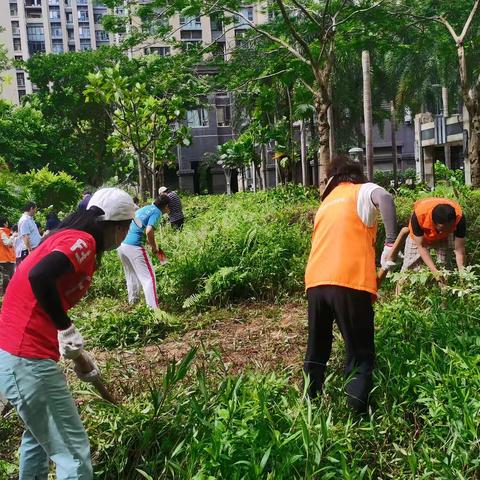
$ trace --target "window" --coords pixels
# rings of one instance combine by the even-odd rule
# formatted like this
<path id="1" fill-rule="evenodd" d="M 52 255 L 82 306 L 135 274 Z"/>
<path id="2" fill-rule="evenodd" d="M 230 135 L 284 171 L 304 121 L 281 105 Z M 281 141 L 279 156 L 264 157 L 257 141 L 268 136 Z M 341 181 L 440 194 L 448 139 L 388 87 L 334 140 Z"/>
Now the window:
<path id="1" fill-rule="evenodd" d="M 89 20 L 88 10 L 79 9 L 78 12 L 78 20 L 83 22 Z"/>
<path id="2" fill-rule="evenodd" d="M 103 16 L 103 13 L 95 13 L 94 11 L 94 23 L 97 24 L 101 24 Z"/>
<path id="3" fill-rule="evenodd" d="M 180 25 L 181 25 L 183 29 L 201 29 L 201 19 L 200 17 L 180 16 Z"/>
<path id="4" fill-rule="evenodd" d="M 221 19 L 217 16 L 212 15 L 211 17 L 210 15 L 211 30 L 214 31 L 223 31 L 223 24 Z"/>
<path id="5" fill-rule="evenodd" d="M 102 42 L 108 42 L 109 40 L 109 36 L 107 32 L 103 30 L 96 30 L 95 33 L 95 37 L 97 41 Z"/>
<path id="6" fill-rule="evenodd" d="M 11 22 L 12 32 L 13 36 L 20 36 L 20 31 L 19 22 L 17 21 L 13 21 Z"/>
<path id="7" fill-rule="evenodd" d="M 25 6 L 28 7 L 41 7 L 41 0 L 25 0 Z"/>
<path id="8" fill-rule="evenodd" d="M 66 12 L 66 22 L 69 24 L 73 24 L 73 14 L 70 12 Z"/>
<path id="9" fill-rule="evenodd" d="M 51 6 L 58 6 L 60 5 L 60 1 L 58 0 L 48 0 L 48 5 Z"/>
<path id="10" fill-rule="evenodd" d="M 49 14 L 49 18 L 52 20 L 60 20 L 60 13 L 59 9 L 54 8 L 50 8 Z"/>
<path id="11" fill-rule="evenodd" d="M 77 5 L 88 5 L 88 0 L 77 0 Z"/>
<path id="12" fill-rule="evenodd" d="M 199 109 L 191 110 L 187 111 L 187 123 L 188 127 L 195 128 L 204 127 L 208 127 L 209 123 L 208 122 L 208 113 L 207 109 L 203 108 L 197 108 Z"/>
<path id="13" fill-rule="evenodd" d="M 26 95 L 26 90 L 22 89 L 23 90 L 18 90 L 18 94 L 19 100 L 20 101 L 22 97 Z"/>
<path id="14" fill-rule="evenodd" d="M 237 27 L 248 28 L 249 28 L 249 23 L 244 19 L 248 19 L 251 22 L 253 22 L 253 7 L 243 7 L 245 8 L 241 8 L 238 12 L 240 14 L 236 16 L 235 21 Z"/>
<path id="15" fill-rule="evenodd" d="M 17 72 L 16 75 L 17 82 L 17 86 L 20 88 L 25 87 L 25 74 L 22 72 Z"/>
<path id="16" fill-rule="evenodd" d="M 83 51 L 90 50 L 92 49 L 91 44 L 89 39 L 80 39 L 80 50 Z"/>
<path id="17" fill-rule="evenodd" d="M 23 61 L 23 56 L 21 55 L 15 55 L 14 60 L 17 61 Z"/>
<path id="18" fill-rule="evenodd" d="M 57 40 L 53 40 L 52 43 L 52 52 L 55 53 L 62 53 L 64 52 L 63 43 L 62 41 Z"/>
<path id="19" fill-rule="evenodd" d="M 42 14 L 41 11 L 27 11 L 27 19 L 38 19 L 42 18 Z"/>
<path id="20" fill-rule="evenodd" d="M 80 39 L 90 39 L 90 28 L 88 27 L 79 27 L 79 35 Z"/>
<path id="21" fill-rule="evenodd" d="M 13 38 L 13 41 L 14 51 L 21 51 L 22 49 L 21 43 L 21 39 L 19 38 Z"/>
<path id="22" fill-rule="evenodd" d="M 75 45 L 73 44 L 71 44 L 68 46 L 69 52 L 74 52 L 75 50 Z"/>
<path id="23" fill-rule="evenodd" d="M 230 108 L 229 104 L 224 106 L 217 106 L 217 126 L 229 126 L 231 123 Z"/>
<path id="24" fill-rule="evenodd" d="M 29 41 L 43 41 L 45 40 L 44 33 L 44 29 L 42 24 L 29 24 L 31 25 L 27 25 L 27 37 Z"/>
<path id="25" fill-rule="evenodd" d="M 60 23 L 52 23 L 51 26 L 51 34 L 52 38 L 62 38 L 63 35 L 61 25 Z"/>
<path id="26" fill-rule="evenodd" d="M 146 55 L 151 54 L 155 54 L 161 56 L 169 56 L 171 51 L 170 47 L 166 46 L 161 46 L 163 47 L 153 47 L 145 48 L 144 50 L 144 54 Z"/>
<path id="27" fill-rule="evenodd" d="M 201 42 L 202 38 L 202 32 L 197 30 L 188 30 L 186 31 L 181 31 L 181 40 L 192 40 L 196 41 Z"/>
<path id="28" fill-rule="evenodd" d="M 18 16 L 18 7 L 16 3 L 10 3 L 10 14 L 13 18 L 14 17 Z"/>

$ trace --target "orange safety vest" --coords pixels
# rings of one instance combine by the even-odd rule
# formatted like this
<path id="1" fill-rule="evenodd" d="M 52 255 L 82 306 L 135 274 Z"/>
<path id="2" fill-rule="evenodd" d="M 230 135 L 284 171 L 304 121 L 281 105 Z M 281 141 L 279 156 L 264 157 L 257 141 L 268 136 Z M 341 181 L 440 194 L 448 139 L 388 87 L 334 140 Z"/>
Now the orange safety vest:
<path id="1" fill-rule="evenodd" d="M 305 276 L 306 289 L 322 285 L 336 285 L 369 292 L 376 295 L 377 291 L 377 285 L 375 261 L 375 245 L 377 225 L 370 227 L 364 224 L 357 212 L 357 199 L 362 184 L 340 183 L 328 196 L 321 205 L 316 214 L 312 239 L 312 246 L 306 269 Z"/>
<path id="2" fill-rule="evenodd" d="M 13 245 L 9 247 L 5 246 L 1 238 L 3 234 L 10 238 L 11 234 L 11 230 L 5 227 L 0 227 L 0 263 L 15 263 L 15 253 Z"/>
<path id="3" fill-rule="evenodd" d="M 431 197 L 417 201 L 414 205 L 414 212 L 417 218 L 418 222 L 424 233 L 423 238 L 425 242 L 429 244 L 446 239 L 450 234 L 454 232 L 462 216 L 462 211 L 460 205 L 454 201 L 444 198 Z M 451 206 L 455 209 L 456 215 L 454 226 L 448 231 L 440 233 L 436 230 L 432 217 L 433 208 L 441 204 L 446 204 Z M 411 239 L 414 238 L 413 228 L 410 220 L 409 227 Z"/>

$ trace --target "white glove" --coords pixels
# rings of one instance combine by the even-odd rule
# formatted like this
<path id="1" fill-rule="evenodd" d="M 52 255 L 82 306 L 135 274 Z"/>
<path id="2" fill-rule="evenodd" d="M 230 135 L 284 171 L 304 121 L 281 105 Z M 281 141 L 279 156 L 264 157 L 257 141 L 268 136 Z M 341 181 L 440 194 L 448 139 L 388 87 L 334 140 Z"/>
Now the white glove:
<path id="1" fill-rule="evenodd" d="M 88 358 L 88 360 L 92 367 L 92 371 L 85 373 L 78 369 L 77 365 L 75 365 L 74 370 L 75 373 L 80 380 L 86 382 L 93 382 L 101 377 L 100 371 L 97 365 L 92 358 L 92 357 L 83 352 L 83 356 Z"/>
<path id="2" fill-rule="evenodd" d="M 389 244 L 385 244 L 380 260 L 381 268 L 387 271 L 391 269 L 396 263 L 393 261 L 389 259 L 393 246 L 394 245 Z"/>
<path id="3" fill-rule="evenodd" d="M 67 359 L 74 359 L 78 357 L 83 350 L 83 346 L 84 344 L 82 335 L 78 331 L 73 324 L 69 328 L 62 330 L 58 331 L 58 335 L 59 349 L 62 356 Z"/>

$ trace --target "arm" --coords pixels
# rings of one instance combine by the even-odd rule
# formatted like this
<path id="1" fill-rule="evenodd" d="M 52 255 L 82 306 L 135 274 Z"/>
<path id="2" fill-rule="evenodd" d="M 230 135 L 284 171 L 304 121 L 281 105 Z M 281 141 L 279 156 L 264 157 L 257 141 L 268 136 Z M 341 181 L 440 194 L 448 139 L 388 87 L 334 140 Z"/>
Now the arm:
<path id="1" fill-rule="evenodd" d="M 22 239 L 26 248 L 30 253 L 32 249 L 32 247 L 31 249 L 30 236 L 29 234 L 26 234 L 22 236 Z"/>
<path id="2" fill-rule="evenodd" d="M 376 188 L 371 194 L 371 199 L 374 204 L 380 211 L 385 228 L 386 237 L 385 242 L 387 244 L 394 244 L 397 234 L 397 224 L 396 211 L 393 196 L 384 189 L 382 188 Z"/>
<path id="3" fill-rule="evenodd" d="M 440 273 L 436 267 L 433 261 L 427 248 L 423 244 L 423 236 L 418 236 L 414 235 L 414 241 L 417 246 L 419 253 L 421 257 L 424 262 L 435 276 L 437 277 Z"/>
<path id="4" fill-rule="evenodd" d="M 466 260 L 465 242 L 465 238 L 460 238 L 456 237 L 454 246 L 456 262 L 458 269 L 460 270 L 465 266 Z"/>
<path id="5" fill-rule="evenodd" d="M 74 271 L 74 267 L 65 254 L 55 251 L 46 256 L 33 267 L 29 274 L 29 279 L 32 290 L 40 305 L 51 318 L 57 329 L 63 330 L 68 328 L 73 324 L 63 308 L 57 286 L 57 282 L 61 276 Z"/>
<path id="6" fill-rule="evenodd" d="M 154 227 L 152 225 L 148 225 L 145 232 L 146 234 L 147 241 L 152 250 L 152 253 L 155 254 L 159 251 L 158 247 L 156 243 Z"/>
<path id="7" fill-rule="evenodd" d="M 15 238 L 15 236 L 13 233 L 9 238 L 3 231 L 1 236 L 3 244 L 7 247 L 9 247 L 13 246 Z"/>

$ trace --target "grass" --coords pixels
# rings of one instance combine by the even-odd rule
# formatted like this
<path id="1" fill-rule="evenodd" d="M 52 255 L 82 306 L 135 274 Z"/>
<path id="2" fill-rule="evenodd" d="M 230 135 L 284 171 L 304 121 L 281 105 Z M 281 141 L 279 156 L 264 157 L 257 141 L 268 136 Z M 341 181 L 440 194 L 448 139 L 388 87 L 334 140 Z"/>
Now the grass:
<path id="1" fill-rule="evenodd" d="M 94 345 L 107 380 L 123 396 L 122 406 L 115 407 L 85 396 L 86 385 L 73 383 L 92 446 L 96 478 L 101 479 L 331 479 L 475 479 L 480 475 L 478 419 L 480 415 L 480 342 L 477 337 L 480 315 L 480 277 L 474 267 L 462 276 L 450 275 L 450 286 L 441 292 L 425 273 L 411 274 L 401 296 L 395 298 L 389 290 L 375 306 L 377 361 L 372 411 L 365 417 L 354 416 L 346 406 L 342 373 L 343 343 L 337 331 L 323 398 L 312 403 L 303 395 L 301 367 L 306 341 L 304 299 L 289 304 L 281 301 L 301 296 L 303 270 L 310 239 L 310 222 L 316 199 L 292 190 L 251 195 L 187 199 L 188 224 L 180 235 L 166 227 L 160 241 L 171 261 L 165 268 L 156 265 L 164 311 L 155 315 L 143 306 L 126 307 L 123 273 L 115 255 L 107 256 L 95 281 L 95 290 L 73 313 L 90 349 Z M 13 446 L 18 440 L 19 426 L 13 414 L 0 425 L 0 470 L 16 476 Z M 477 193 L 471 193 L 464 201 L 472 232 L 469 251 L 477 252 L 476 223 Z M 171 345 L 176 362 L 167 362 L 154 355 L 154 348 L 167 349 Z M 407 215 L 414 197 L 397 199 L 400 218 Z"/>

